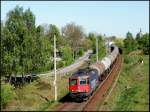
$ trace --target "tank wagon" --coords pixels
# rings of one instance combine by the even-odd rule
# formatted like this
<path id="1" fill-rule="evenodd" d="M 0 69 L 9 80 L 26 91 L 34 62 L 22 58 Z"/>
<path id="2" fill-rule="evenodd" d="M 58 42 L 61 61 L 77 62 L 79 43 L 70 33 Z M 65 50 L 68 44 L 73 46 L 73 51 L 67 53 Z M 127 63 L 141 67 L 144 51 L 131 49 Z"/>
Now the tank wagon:
<path id="1" fill-rule="evenodd" d="M 111 53 L 102 59 L 101 61 L 94 63 L 87 68 L 83 69 L 78 71 L 69 78 L 69 90 L 70 96 L 72 99 L 81 100 L 87 100 L 93 93 L 100 83 L 100 82 L 104 80 L 110 71 L 110 70 L 115 62 L 119 53 L 119 50 L 117 46 L 113 44 L 110 45 L 111 49 Z"/>

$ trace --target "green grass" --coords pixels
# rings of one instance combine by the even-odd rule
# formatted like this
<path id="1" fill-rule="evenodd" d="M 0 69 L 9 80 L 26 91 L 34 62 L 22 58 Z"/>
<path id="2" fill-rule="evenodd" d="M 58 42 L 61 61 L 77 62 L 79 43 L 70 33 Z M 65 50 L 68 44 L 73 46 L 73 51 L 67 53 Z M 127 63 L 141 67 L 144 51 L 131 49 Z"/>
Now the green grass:
<path id="1" fill-rule="evenodd" d="M 107 102 L 104 102 L 103 106 L 103 110 L 118 111 L 148 111 L 149 109 L 149 60 L 148 56 L 141 55 L 143 56 L 135 55 L 131 56 L 131 55 L 129 56 L 124 56 L 124 63 L 122 67 L 122 70 L 120 74 L 119 79 L 116 86 Z M 139 64 L 138 62 L 141 57 L 144 60 L 144 64 Z"/>
<path id="2" fill-rule="evenodd" d="M 39 77 L 41 78 L 29 84 L 27 84 L 21 88 L 14 89 L 13 92 L 15 93 L 15 97 L 5 106 L 7 107 L 1 110 L 5 111 L 11 111 L 9 110 L 16 111 L 42 111 L 55 110 L 61 103 L 57 101 L 55 103 L 54 98 L 54 87 L 53 85 L 54 77 L 50 77 L 42 76 L 44 77 Z M 68 92 L 68 79 L 73 72 L 78 71 L 76 70 L 75 70 L 70 73 L 69 73 L 65 75 L 59 75 L 57 76 L 58 100 L 65 96 Z M 84 63 L 81 68 L 83 68 L 88 65 L 88 63 Z M 48 100 L 48 101 L 46 100 L 47 98 Z"/>
<path id="3" fill-rule="evenodd" d="M 8 110 L 9 111 L 11 110 L 16 111 L 14 110 L 23 111 L 43 111 L 54 106 L 54 105 L 58 103 L 59 102 L 54 102 L 54 90 L 53 83 L 54 77 L 43 77 L 38 80 L 26 85 L 21 88 L 14 89 L 15 97 L 12 101 L 8 103 L 5 109 L 2 110 L 6 111 Z M 63 77 L 58 76 L 57 78 L 58 90 L 58 99 L 59 99 L 65 95 L 68 91 L 67 84 L 68 86 L 68 79 L 69 75 L 65 75 L 67 76 L 61 76 Z M 48 101 L 46 100 L 47 98 L 48 100 Z"/>

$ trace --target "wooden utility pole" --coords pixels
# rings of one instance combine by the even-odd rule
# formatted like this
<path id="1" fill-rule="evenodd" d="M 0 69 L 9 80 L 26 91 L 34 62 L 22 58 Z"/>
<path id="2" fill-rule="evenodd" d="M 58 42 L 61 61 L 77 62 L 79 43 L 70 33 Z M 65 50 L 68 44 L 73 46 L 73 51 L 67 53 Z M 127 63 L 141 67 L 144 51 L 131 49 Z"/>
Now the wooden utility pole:
<path id="1" fill-rule="evenodd" d="M 57 82 L 56 69 L 56 39 L 54 34 L 54 73 L 55 77 L 54 81 L 55 93 L 55 101 L 57 101 Z"/>

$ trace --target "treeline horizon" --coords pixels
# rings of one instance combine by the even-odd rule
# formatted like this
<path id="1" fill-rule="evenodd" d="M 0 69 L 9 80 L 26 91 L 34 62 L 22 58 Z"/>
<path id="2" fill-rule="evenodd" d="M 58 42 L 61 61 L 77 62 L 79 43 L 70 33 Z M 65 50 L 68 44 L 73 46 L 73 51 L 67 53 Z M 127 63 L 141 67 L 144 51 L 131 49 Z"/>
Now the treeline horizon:
<path id="1" fill-rule="evenodd" d="M 87 36 L 83 30 L 83 27 L 72 22 L 67 24 L 59 30 L 57 26 L 53 24 L 47 24 L 44 26 L 40 25 L 36 26 L 35 23 L 36 18 L 35 16 L 30 9 L 28 9 L 24 11 L 22 7 L 16 6 L 15 8 L 7 13 L 7 19 L 5 23 L 1 23 L 1 66 L 2 64 L 1 69 L 2 76 L 9 75 L 23 75 L 35 73 L 39 73 L 52 70 L 53 68 L 53 42 L 54 34 L 56 37 L 56 46 L 58 53 L 61 57 L 61 61 L 57 61 L 57 68 L 63 67 L 68 65 L 72 63 L 78 58 L 84 54 L 88 49 L 93 49 L 94 53 L 96 51 L 95 48 L 95 38 L 97 37 L 99 41 L 99 47 L 104 49 L 102 50 L 104 53 L 99 54 L 100 56 L 104 56 L 105 54 L 105 49 L 104 40 L 102 36 L 101 35 L 97 35 L 93 33 L 89 33 Z"/>
<path id="2" fill-rule="evenodd" d="M 35 24 L 36 18 L 32 11 L 28 9 L 24 11 L 22 7 L 16 6 L 15 8 L 7 13 L 7 19 L 4 24 L 1 20 L 1 70 L 2 76 L 9 75 L 24 75 L 28 74 L 45 72 L 53 69 L 53 40 L 54 34 L 56 37 L 56 46 L 58 50 L 62 60 L 57 62 L 57 68 L 64 67 L 74 62 L 74 60 L 83 55 L 87 50 L 92 49 L 94 54 L 92 57 L 93 63 L 96 59 L 96 54 L 95 43 L 97 37 L 99 44 L 98 46 L 100 51 L 98 55 L 100 59 L 106 55 L 105 40 L 107 38 L 101 35 L 102 34 L 97 34 L 90 32 L 87 34 L 84 32 L 83 27 L 72 22 L 67 24 L 63 27 L 59 29 L 56 25 L 52 24 L 38 25 L 37 27 Z M 126 38 L 122 42 L 118 41 L 116 36 L 107 37 L 108 38 L 114 40 L 118 46 L 124 49 L 128 53 L 134 50 L 139 49 L 143 50 L 144 54 L 149 54 L 148 50 L 149 46 L 149 34 L 147 33 L 142 36 L 138 33 L 134 39 L 131 32 L 127 32 Z"/>

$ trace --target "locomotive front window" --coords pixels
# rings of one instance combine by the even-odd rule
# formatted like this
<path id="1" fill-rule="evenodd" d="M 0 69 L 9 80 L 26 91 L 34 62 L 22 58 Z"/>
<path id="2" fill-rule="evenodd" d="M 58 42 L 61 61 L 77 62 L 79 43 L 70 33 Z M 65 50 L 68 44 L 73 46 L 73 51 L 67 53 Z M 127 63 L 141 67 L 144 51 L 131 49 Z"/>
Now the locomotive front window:
<path id="1" fill-rule="evenodd" d="M 70 83 L 72 85 L 77 85 L 77 79 L 72 79 Z"/>
<path id="2" fill-rule="evenodd" d="M 86 84 L 86 79 L 81 79 L 80 81 L 80 85 L 82 85 Z"/>

